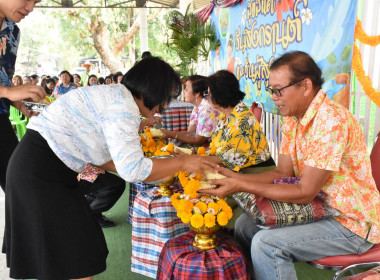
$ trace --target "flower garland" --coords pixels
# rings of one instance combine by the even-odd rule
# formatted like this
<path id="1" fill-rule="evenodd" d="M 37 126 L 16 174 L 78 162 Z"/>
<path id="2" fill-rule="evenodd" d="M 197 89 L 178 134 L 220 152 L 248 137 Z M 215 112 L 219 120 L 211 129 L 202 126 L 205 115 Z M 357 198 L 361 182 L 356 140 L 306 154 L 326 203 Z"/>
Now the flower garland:
<path id="1" fill-rule="evenodd" d="M 217 224 L 224 227 L 232 217 L 233 213 L 231 208 L 224 199 L 215 196 L 201 195 L 197 193 L 201 185 L 200 179 L 201 179 L 200 174 L 189 174 L 183 171 L 178 171 L 177 176 L 184 190 L 184 194 L 176 193 L 171 196 L 172 205 L 177 209 L 177 216 L 181 219 L 183 223 L 190 223 L 192 227 L 197 228 L 204 226 L 211 228 Z"/>
<path id="2" fill-rule="evenodd" d="M 161 151 L 161 148 L 165 146 L 165 142 L 161 139 L 157 139 L 157 140 L 154 139 L 149 127 L 145 127 L 144 131 L 140 133 L 140 137 L 141 139 L 140 141 L 142 145 L 142 149 L 144 153 L 147 157 L 155 156 L 170 155 L 170 151 Z"/>
<path id="3" fill-rule="evenodd" d="M 357 20 L 357 22 L 355 28 L 355 39 L 356 39 L 363 43 L 371 46 L 375 46 L 379 44 L 380 44 L 380 35 L 377 35 L 371 36 L 365 33 L 365 32 L 362 28 L 361 24 L 361 20 Z"/>
<path id="4" fill-rule="evenodd" d="M 353 51 L 352 64 L 353 69 L 367 96 L 380 108 L 380 92 L 376 92 L 372 85 L 372 83 L 369 77 L 365 75 L 365 73 L 362 62 L 360 51 L 354 43 Z M 361 26 L 361 21 L 357 19 L 357 23 L 355 27 L 355 39 L 357 39 L 361 42 L 373 46 L 380 44 L 380 35 L 376 36 L 368 36 L 364 31 Z"/>

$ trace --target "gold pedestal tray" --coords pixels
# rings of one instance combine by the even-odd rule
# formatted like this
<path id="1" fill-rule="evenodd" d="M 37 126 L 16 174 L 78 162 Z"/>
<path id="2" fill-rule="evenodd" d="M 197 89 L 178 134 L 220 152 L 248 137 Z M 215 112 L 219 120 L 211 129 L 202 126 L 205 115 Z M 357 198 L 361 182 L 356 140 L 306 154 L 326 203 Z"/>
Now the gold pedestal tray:
<path id="1" fill-rule="evenodd" d="M 198 228 L 197 228 L 190 226 L 192 231 L 194 231 L 196 234 L 194 239 L 193 246 L 198 248 L 202 250 L 206 250 L 215 248 L 218 244 L 217 237 L 215 234 L 220 228 L 220 225 L 216 224 L 213 228 L 209 228 L 204 225 L 202 227 Z"/>
<path id="2" fill-rule="evenodd" d="M 174 181 L 174 177 L 169 178 L 169 177 L 165 178 L 164 178 L 162 183 L 158 183 L 159 187 L 158 193 L 163 196 L 170 197 L 173 193 L 172 189 L 169 187 L 172 185 Z M 167 181 L 163 181 L 165 180 L 167 180 Z"/>
<path id="3" fill-rule="evenodd" d="M 160 187 L 158 191 L 158 192 L 160 195 L 170 197 L 173 193 L 173 192 L 170 188 L 174 181 L 174 176 L 170 176 L 163 178 L 163 179 L 152 182 L 147 182 L 150 184 L 155 184 L 159 186 Z M 173 157 L 172 155 L 166 155 L 164 156 L 153 156 L 150 158 L 159 158 L 161 159 Z"/>

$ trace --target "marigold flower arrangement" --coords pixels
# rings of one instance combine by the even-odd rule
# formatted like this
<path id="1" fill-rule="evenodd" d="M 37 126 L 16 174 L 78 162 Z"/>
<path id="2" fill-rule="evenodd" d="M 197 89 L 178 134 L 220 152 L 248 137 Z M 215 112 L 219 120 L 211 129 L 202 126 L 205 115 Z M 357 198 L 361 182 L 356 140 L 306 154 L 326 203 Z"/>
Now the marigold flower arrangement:
<path id="1" fill-rule="evenodd" d="M 197 193 L 197 192 L 201 186 L 200 178 L 202 177 L 198 174 L 188 174 L 181 170 L 177 175 L 185 193 L 176 193 L 171 196 L 172 205 L 176 208 L 178 217 L 185 223 L 190 223 L 191 226 L 195 228 L 200 228 L 204 225 L 208 228 L 212 228 L 217 224 L 224 227 L 232 217 L 233 213 L 231 208 L 224 199 L 214 196 L 204 195 Z"/>
<path id="2" fill-rule="evenodd" d="M 161 148 L 165 146 L 167 144 L 162 139 L 158 138 L 159 139 L 154 139 L 149 127 L 145 127 L 144 131 L 140 133 L 141 142 L 142 146 L 142 149 L 144 153 L 147 157 L 156 156 L 170 155 L 169 151 L 161 151 Z"/>

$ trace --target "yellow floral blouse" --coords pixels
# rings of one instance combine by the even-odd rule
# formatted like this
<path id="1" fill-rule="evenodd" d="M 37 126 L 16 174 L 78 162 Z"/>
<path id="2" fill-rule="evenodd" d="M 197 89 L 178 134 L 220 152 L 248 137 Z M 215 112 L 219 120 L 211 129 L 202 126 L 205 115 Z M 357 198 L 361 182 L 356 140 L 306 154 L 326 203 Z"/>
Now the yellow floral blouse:
<path id="1" fill-rule="evenodd" d="M 314 99 L 307 111 L 301 120 L 290 117 L 285 117 L 282 129 L 283 134 L 281 146 L 281 153 L 292 157 L 294 172 L 297 177 L 302 177 L 304 165 L 332 171 L 332 173 L 322 189 L 327 195 L 325 203 L 329 206 L 340 211 L 340 215 L 336 218 L 342 225 L 365 239 L 370 228 L 368 240 L 374 243 L 380 243 L 380 197 L 371 173 L 371 167 L 362 130 L 353 115 L 345 108 L 327 97 L 321 90 Z"/>
<path id="2" fill-rule="evenodd" d="M 216 154 L 227 168 L 238 172 L 240 169 L 261 163 L 267 161 L 271 156 L 266 138 L 261 128 L 260 124 L 257 120 L 254 115 L 244 103 L 240 102 L 234 109 L 228 118 L 222 113 L 219 115 L 217 127 L 213 134 L 210 148 L 215 147 L 216 149 Z"/>

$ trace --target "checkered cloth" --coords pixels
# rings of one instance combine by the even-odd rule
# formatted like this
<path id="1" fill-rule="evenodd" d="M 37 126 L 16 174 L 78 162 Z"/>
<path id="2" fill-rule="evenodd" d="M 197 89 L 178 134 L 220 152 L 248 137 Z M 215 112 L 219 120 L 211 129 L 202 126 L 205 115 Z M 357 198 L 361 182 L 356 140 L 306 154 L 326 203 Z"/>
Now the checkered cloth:
<path id="1" fill-rule="evenodd" d="M 187 131 L 188 126 L 193 108 L 193 104 L 178 101 L 174 101 L 172 102 L 171 102 L 167 109 L 163 112 L 161 116 L 163 120 L 163 128 L 174 131 Z"/>
<path id="2" fill-rule="evenodd" d="M 130 224 L 132 224 L 133 208 L 134 201 L 137 194 L 143 191 L 153 188 L 158 186 L 153 184 L 148 184 L 141 182 L 139 183 L 130 183 L 129 205 L 129 211 L 128 215 L 127 220 Z"/>
<path id="3" fill-rule="evenodd" d="M 185 233 L 189 231 L 189 225 L 184 223 L 178 218 L 176 209 L 171 205 L 171 201 L 169 197 L 163 197 L 158 194 L 158 188 L 153 188 L 139 193 L 135 198 L 133 214 L 132 233 L 132 263 L 131 270 L 149 277 L 156 278 L 157 269 L 159 256 L 164 245 L 169 239 Z M 175 192 L 179 192 L 178 187 L 172 186 Z"/>
<path id="4" fill-rule="evenodd" d="M 219 244 L 216 248 L 208 250 L 200 250 L 192 245 L 195 234 L 193 231 L 172 239 L 167 242 L 162 250 L 160 257 L 158 266 L 157 279 L 164 280 L 180 279 L 187 280 L 191 279 L 202 280 L 217 280 L 250 279 L 245 260 L 243 254 L 239 251 L 238 246 L 233 240 L 231 236 L 221 233 L 217 234 Z"/>

